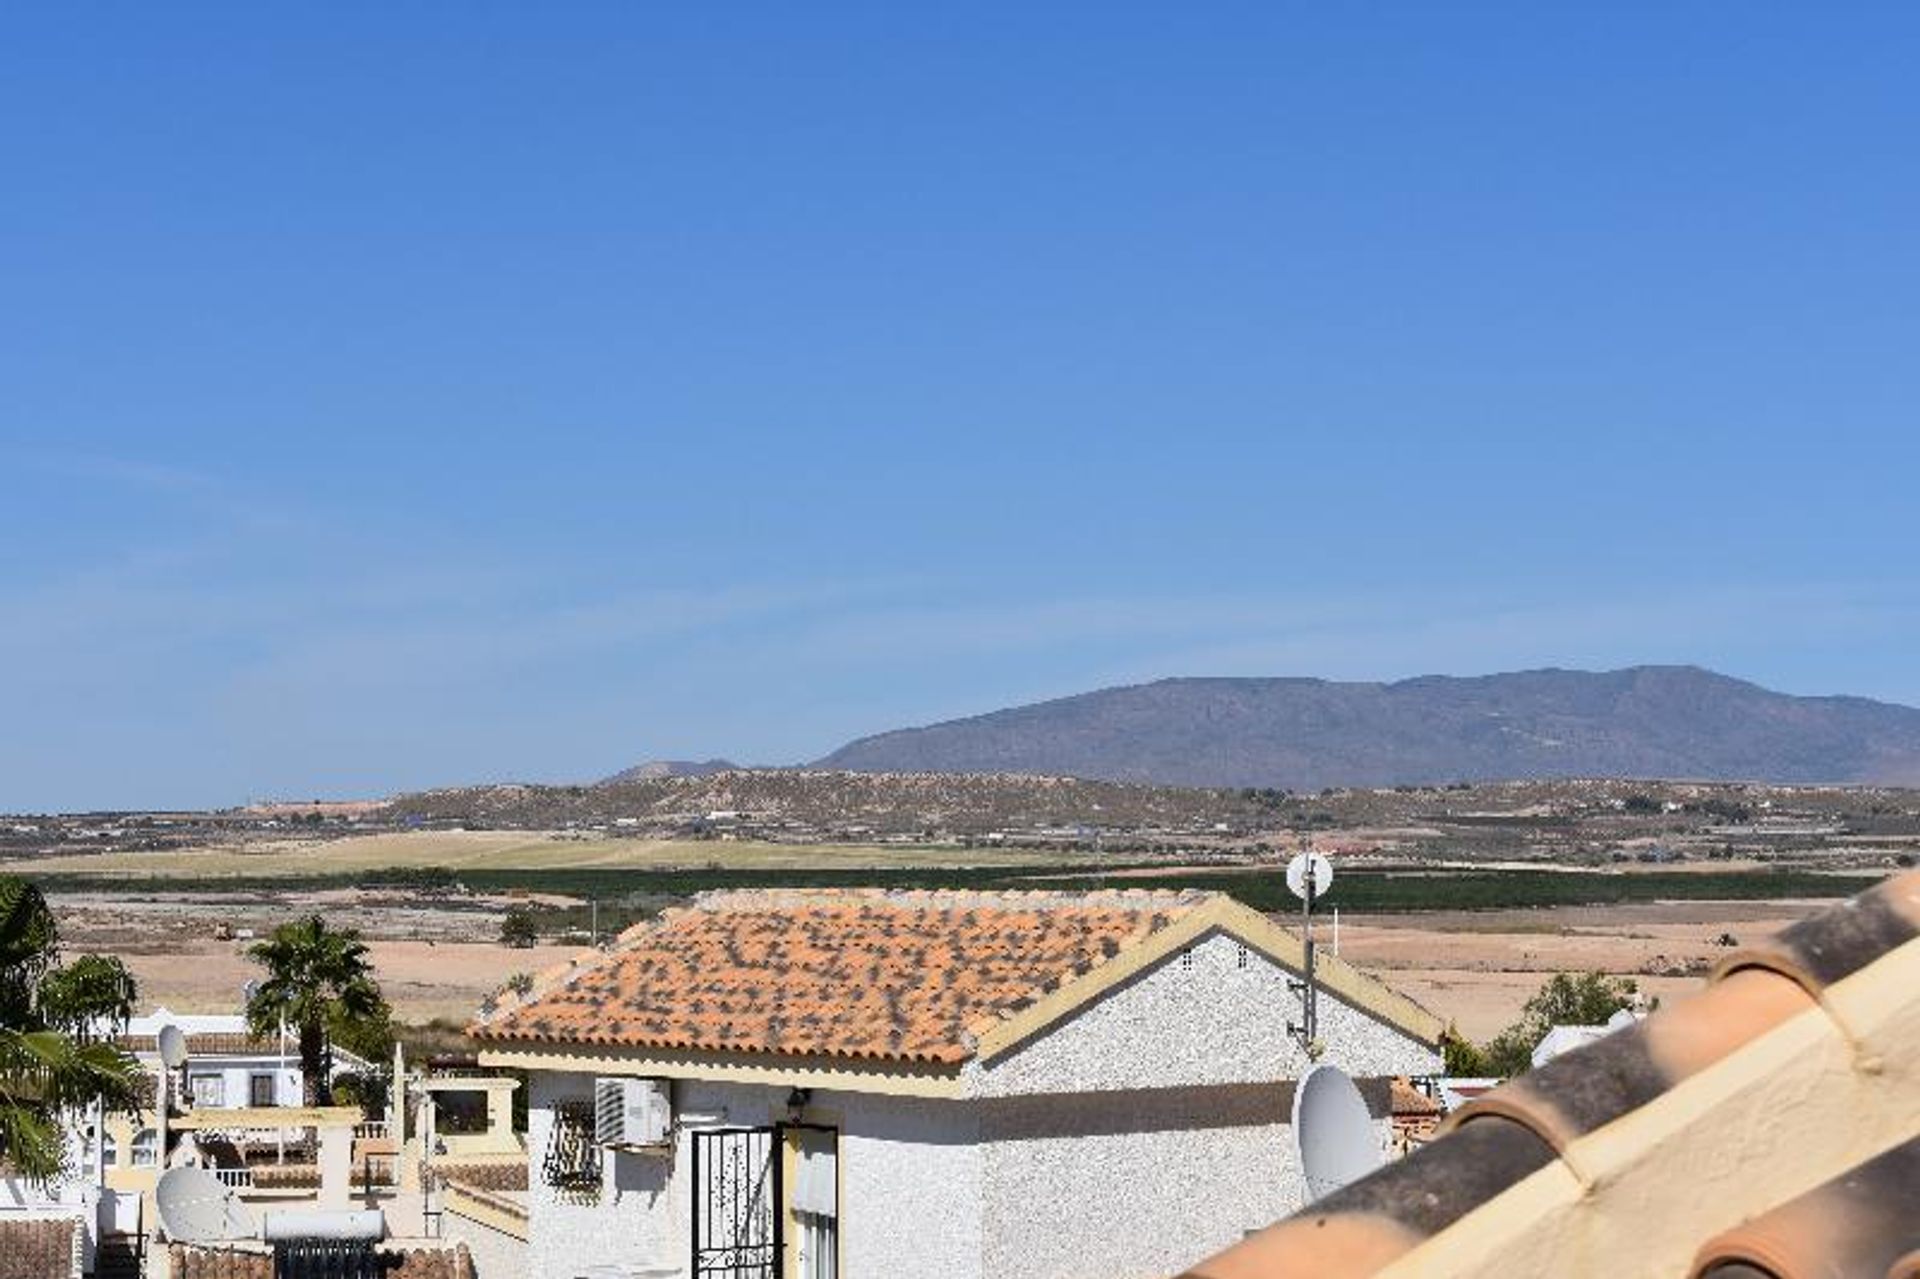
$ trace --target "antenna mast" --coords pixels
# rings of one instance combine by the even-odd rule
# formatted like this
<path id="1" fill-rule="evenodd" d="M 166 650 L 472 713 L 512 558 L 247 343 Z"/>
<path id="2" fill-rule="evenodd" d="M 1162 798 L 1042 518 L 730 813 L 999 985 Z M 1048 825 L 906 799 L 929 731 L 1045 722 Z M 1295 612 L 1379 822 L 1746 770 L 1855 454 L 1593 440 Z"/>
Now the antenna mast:
<path id="1" fill-rule="evenodd" d="M 1316 961 L 1316 945 L 1312 930 L 1313 910 L 1316 899 L 1324 896 L 1332 885 L 1332 867 L 1327 857 L 1311 850 L 1310 837 L 1307 847 L 1290 861 L 1286 870 L 1286 879 L 1289 889 L 1302 899 L 1303 980 L 1290 981 L 1289 986 L 1302 1001 L 1301 1021 L 1288 1023 L 1288 1031 L 1300 1044 L 1310 1059 L 1317 1058 L 1322 1050 L 1318 1035 Z"/>

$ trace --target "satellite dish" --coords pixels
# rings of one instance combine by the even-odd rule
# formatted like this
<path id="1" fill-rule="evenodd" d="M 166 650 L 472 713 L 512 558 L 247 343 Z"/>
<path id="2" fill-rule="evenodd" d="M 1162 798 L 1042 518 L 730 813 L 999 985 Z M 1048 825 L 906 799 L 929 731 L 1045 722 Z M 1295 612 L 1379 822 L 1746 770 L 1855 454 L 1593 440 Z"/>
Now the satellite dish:
<path id="1" fill-rule="evenodd" d="M 1325 896 L 1330 889 L 1333 878 L 1333 870 L 1330 860 L 1323 854 L 1309 851 L 1298 854 L 1290 860 L 1286 870 L 1286 881 L 1289 888 L 1296 896 L 1305 899 L 1310 874 L 1313 896 L 1317 899 Z"/>
<path id="2" fill-rule="evenodd" d="M 256 1237 L 256 1227 L 253 1217 L 231 1188 L 224 1185 L 205 1169 L 194 1167 L 170 1168 L 160 1176 L 154 1191 L 157 1211 L 168 1239 L 185 1243 L 214 1243 Z"/>
<path id="3" fill-rule="evenodd" d="M 188 1047 L 186 1037 L 177 1025 L 169 1023 L 161 1027 L 157 1033 L 157 1047 L 163 1063 L 170 1069 L 178 1069 L 186 1064 L 188 1057 Z"/>
<path id="4" fill-rule="evenodd" d="M 1375 1134 L 1373 1120 L 1355 1083 L 1342 1071 L 1326 1064 L 1309 1068 L 1296 1087 L 1292 1116 L 1293 1132 L 1308 1188 L 1308 1203 L 1318 1199 L 1370 1173 L 1384 1162 L 1383 1153 Z"/>

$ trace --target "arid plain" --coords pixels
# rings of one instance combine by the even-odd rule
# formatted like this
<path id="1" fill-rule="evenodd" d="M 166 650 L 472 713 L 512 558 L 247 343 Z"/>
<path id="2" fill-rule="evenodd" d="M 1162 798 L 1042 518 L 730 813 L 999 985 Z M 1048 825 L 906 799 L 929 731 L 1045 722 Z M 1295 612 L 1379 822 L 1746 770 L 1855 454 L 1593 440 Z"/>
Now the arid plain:
<path id="1" fill-rule="evenodd" d="M 848 872 L 937 867 L 1064 868 L 1060 853 L 894 846 L 804 846 L 638 839 L 581 841 L 528 832 L 418 832 L 311 842 L 259 843 L 168 852 L 82 855 L 19 862 L 12 869 L 55 878 L 51 894 L 70 950 L 104 950 L 124 956 L 141 983 L 142 1000 L 187 1012 L 231 1008 L 254 969 L 244 954 L 249 938 L 302 913 L 320 910 L 332 923 L 362 929 L 395 1012 L 407 1022 L 464 1021 L 483 998 L 517 973 L 536 971 L 574 954 L 587 938 L 577 935 L 527 948 L 508 947 L 497 939 L 507 911 L 539 907 L 590 922 L 585 899 L 565 892 L 417 890 L 402 883 L 342 887 L 339 876 L 414 869 L 634 872 L 633 883 L 645 884 L 645 872 L 689 868 L 745 873 L 800 869 Z M 1553 972 L 1590 969 L 1634 977 L 1649 994 L 1669 1001 L 1696 988 L 1699 974 L 1734 946 L 1751 944 L 1815 907 L 1813 900 L 1698 901 L 1345 915 L 1338 923 L 1340 956 L 1392 982 L 1475 1039 L 1488 1038 L 1513 1020 L 1528 996 Z M 1333 919 L 1323 915 L 1316 934 L 1329 948 L 1336 943 Z M 1152 873 L 1125 875 L 1127 886 L 1147 886 Z M 1083 861 L 1079 875 L 1099 875 Z"/>

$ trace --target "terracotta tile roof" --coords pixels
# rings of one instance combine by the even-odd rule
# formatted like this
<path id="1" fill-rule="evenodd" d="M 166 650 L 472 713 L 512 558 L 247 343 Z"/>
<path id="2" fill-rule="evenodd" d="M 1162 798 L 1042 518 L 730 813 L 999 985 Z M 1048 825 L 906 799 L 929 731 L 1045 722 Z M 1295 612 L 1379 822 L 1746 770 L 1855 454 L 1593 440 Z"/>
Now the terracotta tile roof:
<path id="1" fill-rule="evenodd" d="M 1790 927 L 1763 950 L 1742 952 L 1721 965 L 1703 992 L 1499 1087 L 1450 1116 L 1439 1139 L 1195 1267 L 1188 1279 L 1330 1279 L 1377 1274 L 1435 1279 L 1485 1273 L 1582 1273 L 1603 1255 L 1608 1274 L 1670 1274 L 1722 1265 L 1714 1279 L 1901 1274 L 1894 1259 L 1920 1248 L 1920 1155 L 1887 1150 L 1920 1137 L 1920 872 L 1914 871 Z M 1805 1252 L 1780 1244 L 1784 1232 L 1816 1247 L 1847 1229 L 1861 1265 L 1802 1269 Z"/>
<path id="2" fill-rule="evenodd" d="M 273 1279 L 276 1269 L 272 1252 L 243 1247 L 208 1247 L 174 1243 L 168 1248 L 169 1274 L 175 1279 Z M 380 1267 L 380 1273 L 394 1279 L 475 1279 L 475 1267 L 465 1243 L 457 1243 L 453 1247 L 429 1248 L 388 1247 L 378 1249 L 383 1258 L 389 1258 Z"/>
<path id="3" fill-rule="evenodd" d="M 510 1163 L 475 1163 L 459 1164 L 437 1163 L 434 1167 L 435 1173 L 442 1181 L 455 1182 L 479 1190 L 526 1192 L 529 1188 L 529 1165 L 525 1160 Z"/>
<path id="4" fill-rule="evenodd" d="M 0 1216 L 0 1279 L 64 1279 L 73 1272 L 75 1232 L 78 1223 L 71 1219 L 10 1220 Z"/>
<path id="5" fill-rule="evenodd" d="M 189 1056 L 274 1056 L 297 1051 L 291 1043 L 284 1049 L 272 1038 L 219 1032 L 203 1032 L 186 1035 Z M 156 1035 L 119 1035 L 115 1041 L 123 1050 L 138 1054 L 158 1054 Z"/>
<path id="6" fill-rule="evenodd" d="M 1898 1147 L 1757 1218 L 1719 1236 L 1702 1248 L 1692 1273 L 1701 1279 L 1731 1279 L 1743 1267 L 1760 1275 L 1791 1279 L 1861 1275 L 1877 1279 L 1895 1273 L 1920 1246 L 1920 1140 Z"/>
<path id="7" fill-rule="evenodd" d="M 1438 1116 L 1444 1113 L 1444 1108 L 1435 1100 L 1419 1089 L 1405 1076 L 1391 1078 L 1390 1085 L 1390 1099 L 1391 1115 L 1396 1118 L 1404 1117 L 1411 1118 Z"/>
<path id="8" fill-rule="evenodd" d="M 1107 962 L 1210 900 L 1204 893 L 1012 893 L 774 890 L 708 894 L 624 933 L 607 956 L 592 952 L 572 966 L 542 975 L 527 1000 L 505 1002 L 469 1029 L 480 1039 L 708 1051 L 813 1055 L 954 1064 L 973 1056 L 977 1035 L 1071 980 Z"/>

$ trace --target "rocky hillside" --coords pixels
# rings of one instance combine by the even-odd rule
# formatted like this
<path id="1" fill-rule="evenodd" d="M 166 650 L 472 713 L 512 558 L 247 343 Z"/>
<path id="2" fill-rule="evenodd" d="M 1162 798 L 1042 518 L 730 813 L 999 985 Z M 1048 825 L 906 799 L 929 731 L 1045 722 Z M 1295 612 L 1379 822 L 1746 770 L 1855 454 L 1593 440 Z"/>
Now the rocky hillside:
<path id="1" fill-rule="evenodd" d="M 1037 828 L 1095 823 L 1117 827 L 1178 827 L 1224 821 L 1246 824 L 1271 819 L 1277 795 L 1124 784 L 1022 774 L 899 774 L 777 769 L 728 771 L 698 776 L 652 776 L 581 786 L 501 785 L 436 790 L 398 797 L 387 806 L 387 817 L 403 821 L 447 821 L 547 829 L 628 821 L 654 832 L 744 817 L 762 832 L 788 826 L 805 835 L 911 835 L 925 831 L 984 832 L 1006 827 Z"/>
<path id="2" fill-rule="evenodd" d="M 599 785 L 612 785 L 684 777 L 703 777 L 725 772 L 738 771 L 740 766 L 722 758 L 702 761 L 670 760 L 654 760 L 631 766 L 602 780 Z"/>
<path id="3" fill-rule="evenodd" d="M 1459 780 L 1600 777 L 1719 779 L 1803 783 L 1920 783 L 1920 710 L 1858 698 L 1789 696 L 1696 667 L 1639 667 L 1600 673 L 1550 669 L 1471 678 L 1425 677 L 1393 683 L 1343 683 L 1301 678 L 1186 678 L 1105 690 L 857 740 L 819 761 L 814 767 L 865 772 L 1029 773 L 1172 785 L 1288 788 L 1438 784 Z"/>

